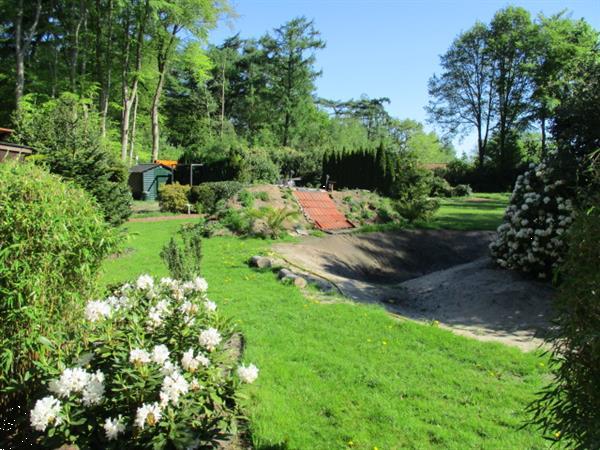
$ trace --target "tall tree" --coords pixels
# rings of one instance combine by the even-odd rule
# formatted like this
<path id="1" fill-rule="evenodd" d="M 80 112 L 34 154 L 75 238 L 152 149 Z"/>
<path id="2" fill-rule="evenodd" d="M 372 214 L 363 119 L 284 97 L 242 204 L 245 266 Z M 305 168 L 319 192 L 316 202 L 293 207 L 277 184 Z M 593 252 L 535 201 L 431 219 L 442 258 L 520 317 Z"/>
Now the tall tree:
<path id="1" fill-rule="evenodd" d="M 497 12 L 490 25 L 488 47 L 494 70 L 494 86 L 496 94 L 498 121 L 496 127 L 498 141 L 499 159 L 498 163 L 503 167 L 510 163 L 511 156 L 509 139 L 517 133 L 527 127 L 531 118 L 530 98 L 533 86 L 531 77 L 533 51 L 535 43 L 535 28 L 531 20 L 530 14 L 525 9 L 517 7 L 508 7 Z"/>
<path id="2" fill-rule="evenodd" d="M 36 0 L 33 2 L 27 2 L 28 9 L 26 9 L 23 0 L 17 0 L 16 7 L 14 25 L 15 47 L 16 76 L 15 83 L 15 105 L 18 110 L 19 104 L 24 92 L 25 78 L 25 59 L 31 47 L 32 42 L 38 26 L 42 9 L 42 0 Z M 30 19 L 27 23 L 26 18 Z"/>
<path id="3" fill-rule="evenodd" d="M 160 0 L 154 0 L 154 22 L 153 39 L 155 47 L 158 78 L 155 87 L 151 106 L 152 160 L 158 159 L 160 140 L 159 117 L 159 107 L 168 67 L 175 55 L 180 34 L 185 32 L 203 41 L 207 36 L 208 31 L 214 27 L 220 15 L 226 11 L 226 3 L 221 0 L 174 0 L 167 2 Z"/>
<path id="4" fill-rule="evenodd" d="M 484 24 L 478 22 L 469 30 L 461 34 L 452 44 L 450 48 L 441 58 L 442 73 L 438 76 L 434 75 L 429 82 L 429 93 L 432 98 L 426 109 L 429 115 L 430 120 L 438 124 L 451 135 L 463 135 L 475 129 L 477 133 L 478 159 L 479 165 L 483 165 L 486 155 L 487 146 L 494 118 L 495 92 L 494 88 L 496 81 L 492 60 L 487 48 L 488 30 Z"/>
<path id="5" fill-rule="evenodd" d="M 325 47 L 325 42 L 320 39 L 320 34 L 314 27 L 313 22 L 308 20 L 304 17 L 299 17 L 288 22 L 274 31 L 272 36 L 268 34 L 261 39 L 261 43 L 264 49 L 268 64 L 269 80 L 271 87 L 271 105 L 280 117 L 279 132 L 281 145 L 289 146 L 292 129 L 299 121 L 297 114 L 303 103 L 308 102 L 312 103 L 312 94 L 315 88 L 314 81 L 321 73 L 314 68 L 315 57 L 314 52 Z"/>

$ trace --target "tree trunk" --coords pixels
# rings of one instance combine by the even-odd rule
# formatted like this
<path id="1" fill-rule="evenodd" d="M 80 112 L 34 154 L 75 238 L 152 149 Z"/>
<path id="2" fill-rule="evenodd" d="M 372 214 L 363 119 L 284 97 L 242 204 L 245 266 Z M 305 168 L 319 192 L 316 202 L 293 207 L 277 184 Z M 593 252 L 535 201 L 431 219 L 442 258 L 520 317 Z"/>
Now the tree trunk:
<path id="1" fill-rule="evenodd" d="M 152 142 L 152 161 L 158 159 L 159 151 L 159 140 L 160 136 L 159 121 L 159 110 L 160 100 L 169 59 L 172 48 L 175 41 L 175 37 L 180 28 L 176 25 L 173 25 L 173 28 L 170 34 L 169 39 L 166 45 L 162 42 L 157 55 L 158 68 L 159 72 L 159 77 L 153 97 L 151 108 L 151 120 Z"/>
<path id="2" fill-rule="evenodd" d="M 158 159 L 159 149 L 160 130 L 159 129 L 159 111 L 158 111 L 164 80 L 166 65 L 165 65 L 159 74 L 159 78 L 155 92 L 153 96 L 151 108 L 151 118 L 152 140 L 152 161 Z"/>
<path id="3" fill-rule="evenodd" d="M 37 0 L 34 20 L 27 33 L 23 36 L 23 0 L 18 0 L 17 15 L 15 22 L 15 45 L 16 67 L 15 96 L 15 106 L 18 111 L 19 105 L 24 92 L 25 76 L 25 56 L 28 51 L 39 21 L 42 4 L 41 0 Z"/>
<path id="4" fill-rule="evenodd" d="M 225 102 L 225 60 L 223 60 L 222 65 L 222 72 L 221 74 L 222 78 L 221 89 L 221 114 L 220 121 L 221 119 L 220 130 L 220 134 L 221 138 L 223 137 L 224 125 Z"/>
<path id="5" fill-rule="evenodd" d="M 541 158 L 543 159 L 546 155 L 547 148 L 546 147 L 546 118 L 544 114 L 541 119 Z"/>
<path id="6" fill-rule="evenodd" d="M 135 145 L 136 129 L 137 115 L 139 99 L 139 95 L 136 95 L 134 99 L 133 113 L 131 131 L 131 137 L 129 145 L 129 164 L 132 165 L 133 163 L 133 157 Z"/>

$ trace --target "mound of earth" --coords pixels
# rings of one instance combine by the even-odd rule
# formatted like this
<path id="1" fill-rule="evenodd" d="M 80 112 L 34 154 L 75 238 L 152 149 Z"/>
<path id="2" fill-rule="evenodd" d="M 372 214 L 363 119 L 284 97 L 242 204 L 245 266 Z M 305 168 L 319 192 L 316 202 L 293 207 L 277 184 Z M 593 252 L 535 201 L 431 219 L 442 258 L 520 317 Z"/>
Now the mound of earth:
<path id="1" fill-rule="evenodd" d="M 497 268 L 487 256 L 487 246 L 492 233 L 427 230 L 405 230 L 401 232 L 327 236 L 323 238 L 308 238 L 297 244 L 279 244 L 274 248 L 283 258 L 294 265 L 334 283 L 344 295 L 358 301 L 380 303 L 393 313 L 418 320 L 436 321 L 457 333 L 488 341 L 497 341 L 531 351 L 541 345 L 543 333 L 549 328 L 553 290 L 549 284 L 528 279 L 517 273 Z"/>

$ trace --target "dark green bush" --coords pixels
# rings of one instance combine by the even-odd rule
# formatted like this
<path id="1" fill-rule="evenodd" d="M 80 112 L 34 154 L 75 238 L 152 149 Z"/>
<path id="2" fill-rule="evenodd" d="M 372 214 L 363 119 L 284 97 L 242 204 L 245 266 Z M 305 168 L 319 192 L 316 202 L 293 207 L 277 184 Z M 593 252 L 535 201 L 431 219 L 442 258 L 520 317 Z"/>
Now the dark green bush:
<path id="1" fill-rule="evenodd" d="M 460 184 L 456 186 L 452 188 L 451 187 L 452 196 L 461 197 L 469 196 L 472 195 L 472 190 L 470 186 L 465 184 Z"/>
<path id="2" fill-rule="evenodd" d="M 445 179 L 440 177 L 434 174 L 431 179 L 431 186 L 430 197 L 449 197 L 453 196 L 453 188 Z"/>
<path id="3" fill-rule="evenodd" d="M 429 198 L 429 194 L 431 191 L 431 186 L 430 182 L 431 178 L 430 172 L 425 169 L 420 168 L 415 158 L 408 157 L 398 161 L 398 172 L 395 177 L 391 189 L 391 196 L 394 201 L 394 207 L 399 214 L 410 222 L 418 220 L 426 220 L 432 216 L 439 206 L 438 202 Z"/>
<path id="4" fill-rule="evenodd" d="M 258 148 L 254 148 L 247 151 L 241 162 L 240 169 L 237 179 L 244 183 L 275 183 L 279 178 L 279 168 L 273 161 L 265 150 Z"/>
<path id="5" fill-rule="evenodd" d="M 532 422 L 548 434 L 550 439 L 565 442 L 565 448 L 590 449 L 600 449 L 600 389 L 598 383 L 600 379 L 600 278 L 598 270 L 600 263 L 600 195 L 597 188 L 600 178 L 596 173 L 594 186 L 596 190 L 587 195 L 587 200 L 578 211 L 567 237 L 568 250 L 565 261 L 557 274 L 561 283 L 555 303 L 558 327 L 549 340 L 552 345 L 551 362 L 554 378 L 550 385 L 543 391 L 539 399 L 530 406 L 533 417 Z"/>
<path id="6" fill-rule="evenodd" d="M 201 205 L 202 212 L 211 214 L 215 212 L 220 201 L 226 201 L 230 199 L 240 191 L 243 187 L 242 183 L 235 181 L 224 181 L 220 182 L 207 182 L 193 187 L 189 195 L 189 199 L 190 203 Z"/>
<path id="7" fill-rule="evenodd" d="M 39 381 L 31 365 L 48 357 L 51 349 L 56 344 L 69 341 L 68 336 L 78 333 L 76 318 L 80 315 L 84 303 L 93 292 L 96 275 L 104 258 L 115 249 L 117 238 L 114 232 L 103 219 L 102 211 L 90 195 L 70 182 L 63 182 L 59 177 L 31 164 L 18 165 L 2 163 L 0 170 L 0 318 L 0 423 L 5 423 L 6 414 L 11 420 L 22 414 L 9 410 L 17 405 L 25 407 L 32 393 L 32 386 Z M 63 346 L 58 353 L 69 350 Z"/>
<path id="8" fill-rule="evenodd" d="M 17 117 L 17 137 L 20 142 L 31 146 L 37 150 L 36 159 L 44 164 L 51 172 L 73 181 L 88 192 L 95 198 L 102 209 L 105 219 L 113 225 L 118 225 L 124 222 L 130 215 L 131 196 L 128 185 L 128 174 L 124 165 L 105 144 L 101 134 L 100 119 L 90 104 L 72 94 L 65 93 L 58 98 L 42 104 L 36 104 L 33 97 L 27 97 Z"/>
<path id="9" fill-rule="evenodd" d="M 174 183 L 172 184 L 159 186 L 159 203 L 161 211 L 170 212 L 188 212 L 188 197 L 190 190 L 189 186 Z"/>

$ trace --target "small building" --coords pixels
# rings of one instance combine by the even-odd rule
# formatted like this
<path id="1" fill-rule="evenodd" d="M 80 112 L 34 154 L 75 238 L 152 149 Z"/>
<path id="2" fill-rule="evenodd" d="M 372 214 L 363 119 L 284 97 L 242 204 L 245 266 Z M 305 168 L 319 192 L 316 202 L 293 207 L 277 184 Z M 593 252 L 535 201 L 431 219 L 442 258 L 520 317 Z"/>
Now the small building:
<path id="1" fill-rule="evenodd" d="M 134 166 L 129 169 L 129 186 L 131 190 L 133 198 L 137 200 L 156 200 L 158 196 L 158 190 L 161 185 L 171 183 L 173 178 L 172 171 L 165 167 L 159 164 L 149 163 L 151 164 L 139 164 Z"/>
<path id="2" fill-rule="evenodd" d="M 0 163 L 6 160 L 17 160 L 22 161 L 26 157 L 33 153 L 33 149 L 29 147 L 12 143 L 4 141 L 13 133 L 13 129 L 4 128 L 0 128 Z"/>

